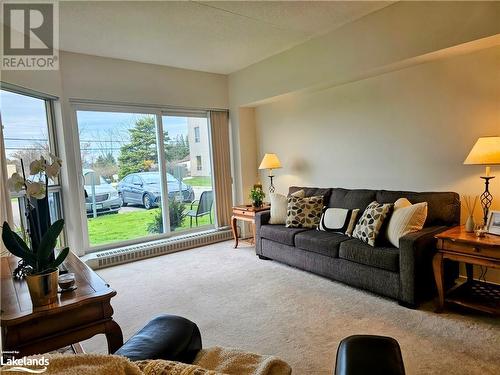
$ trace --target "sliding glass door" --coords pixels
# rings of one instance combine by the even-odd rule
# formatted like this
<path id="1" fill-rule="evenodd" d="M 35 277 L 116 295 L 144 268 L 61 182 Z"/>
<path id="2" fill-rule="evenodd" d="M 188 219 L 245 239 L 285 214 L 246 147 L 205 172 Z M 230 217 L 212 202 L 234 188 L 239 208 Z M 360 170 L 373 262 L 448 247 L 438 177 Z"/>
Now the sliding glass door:
<path id="1" fill-rule="evenodd" d="M 206 114 L 186 115 L 163 113 L 159 110 L 139 112 L 125 108 L 113 108 L 84 106 L 76 109 L 81 165 L 81 183 L 83 187 L 82 205 L 87 224 L 89 248 L 100 248 L 140 242 L 172 235 L 185 231 L 206 229 L 214 223 L 213 206 L 211 150 L 210 146 L 209 127 Z"/>
<path id="2" fill-rule="evenodd" d="M 200 115 L 186 115 L 171 113 L 162 116 L 163 129 L 167 135 L 164 139 L 164 147 L 166 151 L 166 158 L 170 207 L 170 231 L 178 231 L 191 229 L 212 225 L 214 221 L 213 210 L 214 196 L 212 186 L 212 170 L 210 138 L 207 117 L 200 117 Z"/>

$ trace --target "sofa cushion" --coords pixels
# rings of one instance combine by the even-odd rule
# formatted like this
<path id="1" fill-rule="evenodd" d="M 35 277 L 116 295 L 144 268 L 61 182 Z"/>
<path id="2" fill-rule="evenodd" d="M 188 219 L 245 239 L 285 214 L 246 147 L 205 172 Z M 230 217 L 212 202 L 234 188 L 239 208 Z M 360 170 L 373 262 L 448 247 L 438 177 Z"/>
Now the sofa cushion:
<path id="1" fill-rule="evenodd" d="M 311 228 L 315 229 L 318 227 L 323 208 L 323 196 L 316 196 L 303 198 L 292 195 L 287 198 L 287 206 L 286 227 L 305 228 Z"/>
<path id="2" fill-rule="evenodd" d="M 354 190 L 339 188 L 333 188 L 331 192 L 330 198 L 328 203 L 328 207 L 334 207 L 350 209 L 359 209 L 362 213 L 370 203 L 376 200 L 376 190 L 358 189 L 352 189 Z"/>
<path id="3" fill-rule="evenodd" d="M 442 225 L 450 226 L 451 225 L 458 225 L 460 221 L 460 198 L 458 194 L 453 192 L 423 192 L 393 191 L 379 190 L 376 195 L 376 200 L 381 203 L 393 203 L 398 199 L 403 197 L 408 199 L 413 204 L 427 202 L 428 208 L 427 218 L 425 223 L 425 227 L 431 226 Z"/>
<path id="4" fill-rule="evenodd" d="M 373 247 L 362 241 L 357 239 L 349 239 L 349 240 L 341 242 L 339 250 L 339 258 L 374 267 L 384 269 L 389 271 L 398 272 L 399 270 L 399 249 L 392 247 Z"/>
<path id="5" fill-rule="evenodd" d="M 295 244 L 297 248 L 328 256 L 338 258 L 340 243 L 351 238 L 347 236 L 339 233 L 324 232 L 315 230 L 311 230 L 299 233 L 295 237 Z"/>
<path id="6" fill-rule="evenodd" d="M 288 228 L 282 225 L 263 225 L 260 229 L 260 236 L 267 239 L 287 245 L 291 246 L 295 246 L 294 238 L 296 234 L 309 230 L 306 228 Z"/>
<path id="7" fill-rule="evenodd" d="M 323 201 L 325 204 L 329 201 L 331 193 L 332 188 L 323 188 L 309 187 L 305 187 L 291 186 L 290 188 L 289 186 L 289 191 L 288 195 L 290 195 L 300 190 L 304 190 L 305 194 L 305 197 L 319 196 L 323 196 Z"/>

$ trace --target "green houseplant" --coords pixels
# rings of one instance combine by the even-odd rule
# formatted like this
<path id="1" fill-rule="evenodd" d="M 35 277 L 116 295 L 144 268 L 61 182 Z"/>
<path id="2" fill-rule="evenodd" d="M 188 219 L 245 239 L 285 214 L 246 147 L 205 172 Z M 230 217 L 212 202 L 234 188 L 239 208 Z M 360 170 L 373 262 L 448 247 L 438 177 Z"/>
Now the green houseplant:
<path id="1" fill-rule="evenodd" d="M 64 225 L 64 220 L 60 219 L 52 224 L 42 238 L 37 248 L 30 248 L 26 242 L 16 233 L 12 230 L 7 222 L 3 223 L 2 239 L 7 249 L 14 255 L 22 259 L 27 266 L 27 273 L 25 277 L 27 282 L 32 302 L 34 306 L 41 306 L 55 302 L 57 299 L 57 283 L 59 271 L 57 267 L 62 263 L 69 253 L 69 248 L 62 249 L 54 260 L 51 259 L 58 237 L 62 230 Z"/>
<path id="2" fill-rule="evenodd" d="M 263 203 L 263 199 L 265 198 L 265 194 L 262 189 L 263 188 L 259 185 L 254 185 L 250 192 L 249 197 L 252 201 L 253 206 L 257 208 L 261 207 Z"/>

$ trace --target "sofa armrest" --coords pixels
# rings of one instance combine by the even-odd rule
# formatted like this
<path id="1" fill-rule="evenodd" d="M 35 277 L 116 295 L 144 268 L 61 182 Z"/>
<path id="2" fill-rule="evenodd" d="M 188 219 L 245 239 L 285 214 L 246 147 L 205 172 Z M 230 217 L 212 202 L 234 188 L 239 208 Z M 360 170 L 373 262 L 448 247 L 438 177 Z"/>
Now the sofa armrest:
<path id="1" fill-rule="evenodd" d="M 418 302 L 418 298 L 433 288 L 433 283 L 432 258 L 435 253 L 436 240 L 435 235 L 449 228 L 445 226 L 432 226 L 406 235 L 399 240 L 400 250 L 400 257 L 399 261 L 400 267 L 400 301 L 415 306 Z"/>
<path id="2" fill-rule="evenodd" d="M 265 225 L 269 223 L 270 217 L 270 210 L 264 210 L 266 211 L 261 211 L 256 213 L 255 217 L 255 221 L 256 231 L 258 231 L 259 230 L 261 225 Z"/>
<path id="3" fill-rule="evenodd" d="M 264 210 L 266 211 L 261 211 L 256 213 L 255 218 L 255 244 L 256 254 L 261 256 L 262 254 L 263 256 L 262 249 L 262 241 L 260 233 L 262 225 L 264 225 L 268 224 L 270 217 L 270 210 Z"/>

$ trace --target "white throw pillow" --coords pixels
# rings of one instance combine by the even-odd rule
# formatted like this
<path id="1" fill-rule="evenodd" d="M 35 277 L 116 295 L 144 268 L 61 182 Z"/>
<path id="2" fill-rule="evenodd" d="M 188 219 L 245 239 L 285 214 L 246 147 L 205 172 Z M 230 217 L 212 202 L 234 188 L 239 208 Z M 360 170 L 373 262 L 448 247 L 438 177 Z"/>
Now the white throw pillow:
<path id="1" fill-rule="evenodd" d="M 418 231 L 422 229 L 426 221 L 428 208 L 427 206 L 427 202 L 412 204 L 405 198 L 399 198 L 394 205 L 394 210 L 390 218 L 387 226 L 386 235 L 387 238 L 391 244 L 399 248 L 399 239 L 409 233 Z"/>
<path id="2" fill-rule="evenodd" d="M 287 196 L 277 193 L 270 193 L 270 202 L 271 206 L 270 211 L 270 217 L 269 224 L 285 224 L 287 216 Z M 302 198 L 306 197 L 305 196 L 305 190 L 299 190 L 291 194 L 291 196 Z"/>
<path id="3" fill-rule="evenodd" d="M 329 208 L 324 210 L 324 211 L 321 217 L 319 225 L 317 229 L 321 231 L 325 231 L 345 234 L 351 236 L 354 229 L 357 217 L 360 210 L 358 209 Z"/>

